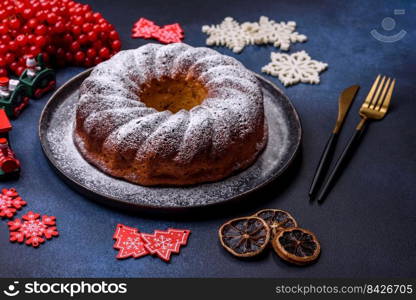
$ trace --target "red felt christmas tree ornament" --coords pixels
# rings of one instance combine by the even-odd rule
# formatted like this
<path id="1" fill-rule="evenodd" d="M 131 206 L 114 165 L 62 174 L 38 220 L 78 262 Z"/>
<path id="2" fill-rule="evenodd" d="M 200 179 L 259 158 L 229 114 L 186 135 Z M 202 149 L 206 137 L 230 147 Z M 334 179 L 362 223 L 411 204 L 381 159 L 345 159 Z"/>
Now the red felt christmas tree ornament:
<path id="1" fill-rule="evenodd" d="M 144 38 L 148 39 L 154 37 L 154 35 L 160 28 L 159 26 L 154 24 L 154 22 L 149 20 L 145 18 L 140 18 L 134 25 L 132 31 L 132 37 L 135 38 Z"/>
<path id="2" fill-rule="evenodd" d="M 157 230 L 152 234 L 148 234 L 142 233 L 142 239 L 144 240 L 146 249 L 152 254 L 156 254 L 160 258 L 165 261 L 170 261 L 171 255 L 173 253 L 179 253 L 181 246 L 186 245 L 190 230 L 178 230 L 170 229 L 167 231 L 163 231 Z"/>
<path id="3" fill-rule="evenodd" d="M 150 252 L 144 247 L 143 239 L 142 241 L 141 235 L 136 228 L 129 227 L 118 223 L 115 233 L 114 233 L 113 237 L 116 241 L 113 247 L 119 251 L 116 257 L 119 259 L 123 259 L 131 257 L 138 258 L 146 255 Z"/>
<path id="4" fill-rule="evenodd" d="M 147 39 L 154 38 L 165 44 L 181 42 L 184 37 L 184 32 L 180 25 L 177 23 L 172 24 L 161 27 L 157 25 L 152 21 L 145 18 L 141 18 L 133 25 L 132 32 L 132 38 L 145 38 Z"/>
<path id="5" fill-rule="evenodd" d="M 128 257 L 138 258 L 152 253 L 165 261 L 170 261 L 171 255 L 173 253 L 179 253 L 181 246 L 186 245 L 191 230 L 176 229 L 170 228 L 166 231 L 157 230 L 152 234 L 140 233 L 137 228 L 129 227 L 119 223 L 113 236 L 116 241 L 113 247 L 119 251 L 116 258 L 121 259 L 130 258 Z"/>

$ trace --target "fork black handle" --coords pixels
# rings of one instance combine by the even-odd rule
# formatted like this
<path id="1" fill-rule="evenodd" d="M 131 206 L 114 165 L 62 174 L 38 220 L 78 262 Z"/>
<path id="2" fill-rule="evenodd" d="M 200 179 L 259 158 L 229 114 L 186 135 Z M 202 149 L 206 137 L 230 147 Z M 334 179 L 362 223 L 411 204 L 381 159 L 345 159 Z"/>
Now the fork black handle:
<path id="1" fill-rule="evenodd" d="M 309 193 L 309 198 L 313 199 L 327 172 L 328 168 L 333 156 L 336 144 L 338 140 L 339 134 L 337 133 L 331 133 L 331 134 L 325 146 L 315 172 L 310 188 Z"/>
<path id="2" fill-rule="evenodd" d="M 364 123 L 360 129 L 356 129 L 355 132 L 349 141 L 347 145 L 338 159 L 335 165 L 321 191 L 318 197 L 318 202 L 321 203 L 323 202 L 341 173 L 345 168 L 350 159 L 355 151 L 355 150 L 359 144 L 360 139 L 366 127 L 366 123 Z"/>

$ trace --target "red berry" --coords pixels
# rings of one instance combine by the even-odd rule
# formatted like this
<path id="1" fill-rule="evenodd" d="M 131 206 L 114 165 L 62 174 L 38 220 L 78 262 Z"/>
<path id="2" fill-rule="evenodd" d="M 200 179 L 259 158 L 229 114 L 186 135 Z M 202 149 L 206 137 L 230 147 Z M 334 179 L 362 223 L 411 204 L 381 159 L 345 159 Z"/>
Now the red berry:
<path id="1" fill-rule="evenodd" d="M 20 20 L 17 18 L 12 18 L 14 19 L 10 19 L 9 23 L 9 27 L 12 29 L 19 29 L 21 24 Z"/>
<path id="2" fill-rule="evenodd" d="M 46 53 L 42 53 L 43 61 L 47 64 L 48 63 L 50 58 L 48 54 Z"/>
<path id="3" fill-rule="evenodd" d="M 107 40 L 108 36 L 108 33 L 106 32 L 100 32 L 99 35 L 99 39 L 102 40 Z"/>
<path id="4" fill-rule="evenodd" d="M 3 35 L 8 33 L 8 29 L 5 25 L 1 24 L 0 25 L 0 34 Z"/>
<path id="5" fill-rule="evenodd" d="M 7 12 L 3 9 L 1 9 L 0 12 L 0 19 L 4 19 L 7 18 Z"/>
<path id="6" fill-rule="evenodd" d="M 25 71 L 25 67 L 21 66 L 20 66 L 16 68 L 16 73 L 18 76 L 22 76 L 20 75 Z"/>
<path id="7" fill-rule="evenodd" d="M 46 18 L 48 23 L 51 24 L 53 24 L 57 22 L 57 15 L 54 13 L 50 13 L 46 16 L 48 17 Z"/>
<path id="8" fill-rule="evenodd" d="M 66 33 L 63 38 L 63 39 L 67 45 L 69 45 L 73 42 L 73 38 L 71 34 L 70 33 Z"/>
<path id="9" fill-rule="evenodd" d="M 6 35 L 3 35 L 1 38 L 2 42 L 6 44 L 8 44 L 11 40 L 10 36 Z"/>
<path id="10" fill-rule="evenodd" d="M 108 31 L 108 27 L 106 23 L 103 23 L 99 25 L 101 31 L 105 32 Z"/>
<path id="11" fill-rule="evenodd" d="M 29 49 L 30 54 L 31 54 L 35 56 L 36 56 L 40 53 L 40 49 L 39 48 L 35 46 L 31 46 Z"/>
<path id="12" fill-rule="evenodd" d="M 27 25 L 23 25 L 25 26 L 22 26 L 21 31 L 21 33 L 27 33 L 31 32 L 31 28 Z"/>
<path id="13" fill-rule="evenodd" d="M 61 33 L 65 31 L 65 24 L 61 21 L 58 22 L 54 25 L 53 30 L 56 33 Z"/>
<path id="14" fill-rule="evenodd" d="M 58 48 L 56 51 L 56 55 L 59 56 L 57 57 L 61 59 L 65 57 L 65 53 L 66 53 L 64 49 L 62 48 Z"/>
<path id="15" fill-rule="evenodd" d="M 79 63 L 83 61 L 85 57 L 85 55 L 82 51 L 78 51 L 75 55 L 75 60 Z"/>
<path id="16" fill-rule="evenodd" d="M 98 40 L 94 42 L 93 44 L 94 50 L 95 48 L 98 52 L 103 46 L 103 45 L 102 41 Z"/>
<path id="17" fill-rule="evenodd" d="M 42 11 L 37 11 L 35 15 L 35 17 L 38 21 L 42 22 L 46 20 L 47 16 L 44 11 L 40 10 Z"/>
<path id="18" fill-rule="evenodd" d="M 110 54 L 110 52 L 108 48 L 104 47 L 99 50 L 99 55 L 102 59 L 106 59 L 109 58 Z"/>
<path id="19" fill-rule="evenodd" d="M 84 60 L 84 65 L 85 67 L 89 67 L 93 66 L 94 58 L 86 57 Z"/>
<path id="20" fill-rule="evenodd" d="M 37 47 L 42 48 L 46 43 L 46 38 L 44 36 L 40 35 L 39 37 L 38 35 L 35 39 L 34 43 Z"/>
<path id="21" fill-rule="evenodd" d="M 84 18 L 80 16 L 76 16 L 74 19 L 74 24 L 81 26 L 83 23 L 84 25 Z"/>
<path id="22" fill-rule="evenodd" d="M 5 60 L 7 64 L 12 64 L 14 62 L 16 57 L 15 54 L 11 53 L 12 52 L 8 52 L 4 57 Z"/>
<path id="23" fill-rule="evenodd" d="M 98 12 L 94 12 L 96 13 L 93 13 L 93 16 L 95 20 L 97 20 L 102 19 L 102 15 Z"/>
<path id="24" fill-rule="evenodd" d="M 34 18 L 30 19 L 29 18 L 29 22 L 28 20 L 27 25 L 31 28 L 36 28 L 38 24 L 38 21 Z"/>
<path id="25" fill-rule="evenodd" d="M 118 52 L 121 48 L 121 42 L 120 40 L 117 40 L 113 41 L 111 45 L 113 50 Z"/>
<path id="26" fill-rule="evenodd" d="M 18 65 L 25 66 L 25 62 L 26 60 L 24 56 L 21 56 L 17 61 Z"/>
<path id="27" fill-rule="evenodd" d="M 7 64 L 4 58 L 2 57 L 0 57 L 0 68 L 2 68 L 6 66 Z"/>
<path id="28" fill-rule="evenodd" d="M 65 60 L 69 63 L 71 63 L 73 59 L 73 56 L 71 52 L 66 52 L 65 55 Z"/>
<path id="29" fill-rule="evenodd" d="M 81 34 L 80 36 L 79 34 L 78 40 L 81 45 L 85 44 L 88 42 L 88 38 L 87 35 L 83 34 Z"/>
<path id="30" fill-rule="evenodd" d="M 119 34 L 114 30 L 113 30 L 109 32 L 109 38 L 112 40 L 118 40 L 119 38 Z"/>
<path id="31" fill-rule="evenodd" d="M 8 45 L 10 50 L 12 51 L 16 51 L 18 49 L 18 45 L 16 41 L 10 41 Z"/>
<path id="32" fill-rule="evenodd" d="M 89 12 L 85 13 L 84 17 L 86 21 L 90 22 L 94 20 L 93 14 L 92 12 Z"/>
<path id="33" fill-rule="evenodd" d="M 17 62 L 13 62 L 9 64 L 9 68 L 13 71 L 16 72 L 17 66 L 18 68 L 18 63 Z"/>
<path id="34" fill-rule="evenodd" d="M 11 30 L 13 29 L 9 30 L 9 35 L 12 39 L 13 38 L 20 34 L 21 32 L 17 30 Z"/>
<path id="35" fill-rule="evenodd" d="M 67 27 L 72 29 L 72 33 L 77 36 L 81 34 L 82 32 L 82 28 L 80 26 L 76 25 L 72 26 L 71 28 L 71 26 Z"/>
<path id="36" fill-rule="evenodd" d="M 75 53 L 76 52 L 80 49 L 80 43 L 78 41 L 74 41 L 73 43 L 72 41 L 71 47 L 70 45 L 71 51 Z"/>
<path id="37" fill-rule="evenodd" d="M 83 8 L 83 12 L 87 12 L 91 11 L 91 6 L 87 4 L 86 4 L 81 8 Z"/>
<path id="38" fill-rule="evenodd" d="M 48 45 L 47 45 L 45 49 L 48 54 L 52 54 L 52 55 L 56 53 L 57 50 L 55 46 L 50 44 Z"/>
<path id="39" fill-rule="evenodd" d="M 28 35 L 27 36 L 28 44 L 34 44 L 35 42 L 36 36 L 34 34 L 30 34 Z"/>
<path id="40" fill-rule="evenodd" d="M 94 61 L 94 65 L 96 65 L 102 62 L 102 59 L 98 56 L 96 57 L 95 57 Z"/>
<path id="41" fill-rule="evenodd" d="M 93 48 L 89 48 L 86 53 L 87 55 L 87 57 L 91 58 L 95 58 L 95 57 L 97 53 L 95 49 Z"/>
<path id="42" fill-rule="evenodd" d="M 16 43 L 20 46 L 25 46 L 27 44 L 28 40 L 27 36 L 23 34 L 21 34 L 17 36 L 16 39 Z"/>
<path id="43" fill-rule="evenodd" d="M 32 17 L 33 15 L 33 10 L 30 8 L 25 8 L 22 13 L 22 16 L 26 19 L 28 19 Z"/>
<path id="44" fill-rule="evenodd" d="M 93 27 L 92 24 L 88 23 L 86 23 L 82 25 L 82 31 L 85 33 L 90 33 L 88 32 L 92 31 Z"/>
<path id="45" fill-rule="evenodd" d="M 47 27 L 45 25 L 41 24 L 42 25 L 38 25 L 36 28 L 35 33 L 39 35 L 45 35 L 47 32 Z"/>
<path id="46" fill-rule="evenodd" d="M 0 77 L 8 77 L 8 73 L 6 68 L 0 68 Z"/>
<path id="47" fill-rule="evenodd" d="M 1 55 L 5 54 L 8 50 L 8 47 L 4 44 L 0 44 L 0 55 Z"/>
<path id="48" fill-rule="evenodd" d="M 30 54 L 29 47 L 27 46 L 22 46 L 24 47 L 20 47 L 20 53 L 23 53 L 25 55 Z"/>
<path id="49" fill-rule="evenodd" d="M 92 31 L 91 31 L 87 33 L 87 37 L 89 41 L 93 42 L 97 40 L 97 36 L 96 32 Z"/>

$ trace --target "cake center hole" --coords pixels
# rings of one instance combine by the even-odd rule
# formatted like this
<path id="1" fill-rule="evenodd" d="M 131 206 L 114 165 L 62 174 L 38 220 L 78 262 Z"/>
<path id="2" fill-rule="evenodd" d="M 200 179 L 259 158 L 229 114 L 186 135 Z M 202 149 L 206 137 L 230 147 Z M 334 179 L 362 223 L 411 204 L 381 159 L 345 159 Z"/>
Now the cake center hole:
<path id="1" fill-rule="evenodd" d="M 189 110 L 196 106 L 201 104 L 208 94 L 206 88 L 198 81 L 191 79 L 180 78 L 176 79 L 168 78 L 164 78 L 160 80 L 155 79 L 142 88 L 142 91 L 139 96 L 141 101 L 146 104 L 146 106 L 154 108 L 159 111 L 163 111 L 168 110 L 175 113 L 182 109 Z"/>

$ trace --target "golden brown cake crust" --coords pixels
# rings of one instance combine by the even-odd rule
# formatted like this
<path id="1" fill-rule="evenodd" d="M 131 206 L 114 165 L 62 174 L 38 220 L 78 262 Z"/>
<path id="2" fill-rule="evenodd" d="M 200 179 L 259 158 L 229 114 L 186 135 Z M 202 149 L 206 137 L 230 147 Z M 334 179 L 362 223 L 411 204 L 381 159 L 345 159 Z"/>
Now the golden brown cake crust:
<path id="1" fill-rule="evenodd" d="M 142 185 L 186 185 L 220 180 L 251 165 L 267 143 L 267 123 L 264 116 L 262 91 L 254 75 L 234 59 L 207 48 L 195 48 L 181 43 L 164 46 L 149 44 L 134 50 L 122 51 L 111 59 L 97 66 L 81 86 L 80 97 L 76 110 L 74 141 L 77 147 L 86 160 L 108 174 Z M 168 81 L 172 88 L 166 89 L 160 88 Z M 150 91 L 161 96 L 152 98 Z M 176 99 L 173 103 L 169 93 Z M 199 105 L 200 97 L 205 98 Z"/>

